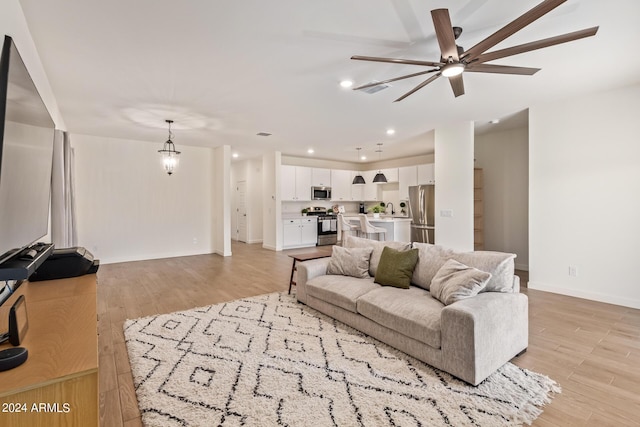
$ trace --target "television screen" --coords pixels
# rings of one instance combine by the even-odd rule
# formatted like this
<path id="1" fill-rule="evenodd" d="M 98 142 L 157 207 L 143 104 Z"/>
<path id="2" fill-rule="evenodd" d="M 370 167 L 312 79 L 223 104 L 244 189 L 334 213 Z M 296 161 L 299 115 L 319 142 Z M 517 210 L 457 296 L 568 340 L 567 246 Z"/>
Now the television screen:
<path id="1" fill-rule="evenodd" d="M 55 125 L 30 76 L 11 38 L 5 35 L 0 66 L 0 263 L 9 258 L 19 251 L 47 234 L 49 213 L 53 143 Z"/>

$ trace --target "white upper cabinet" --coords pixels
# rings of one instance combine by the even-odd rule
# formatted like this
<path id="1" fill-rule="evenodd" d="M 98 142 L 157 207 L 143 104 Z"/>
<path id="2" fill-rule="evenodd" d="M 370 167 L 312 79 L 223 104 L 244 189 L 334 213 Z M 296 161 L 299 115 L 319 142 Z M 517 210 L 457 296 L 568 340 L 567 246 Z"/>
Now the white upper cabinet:
<path id="1" fill-rule="evenodd" d="M 311 168 L 298 166 L 282 165 L 281 168 L 281 200 L 310 201 L 311 199 Z"/>
<path id="2" fill-rule="evenodd" d="M 432 162 L 431 164 L 417 165 L 417 172 L 418 184 L 435 184 L 434 165 Z"/>
<path id="3" fill-rule="evenodd" d="M 331 176 L 331 170 L 322 168 L 311 168 L 311 186 L 331 187 L 332 183 Z"/>
<path id="4" fill-rule="evenodd" d="M 366 171 L 362 174 L 365 180 L 366 184 L 363 185 L 364 189 L 363 198 L 364 201 L 379 201 L 379 188 L 380 184 L 374 183 L 373 180 L 375 176 L 378 172 L 378 170 L 372 170 L 370 171 Z"/>
<path id="5" fill-rule="evenodd" d="M 351 201 L 351 171 L 345 170 L 339 170 L 331 170 L 332 196 L 332 201 Z"/>
<path id="6" fill-rule="evenodd" d="M 399 173 L 398 168 L 390 168 L 388 169 L 382 169 L 381 171 L 385 176 L 387 178 L 387 182 L 390 183 L 394 183 L 399 181 Z"/>
<path id="7" fill-rule="evenodd" d="M 408 166 L 406 167 L 400 167 L 398 171 L 399 186 L 399 200 L 408 200 L 408 187 L 417 185 L 417 166 Z"/>

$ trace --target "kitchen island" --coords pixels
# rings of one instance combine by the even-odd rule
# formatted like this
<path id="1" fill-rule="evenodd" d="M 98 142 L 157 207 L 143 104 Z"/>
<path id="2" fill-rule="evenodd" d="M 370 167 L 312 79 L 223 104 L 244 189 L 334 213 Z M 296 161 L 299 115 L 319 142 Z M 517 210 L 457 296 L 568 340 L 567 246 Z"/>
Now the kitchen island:
<path id="1" fill-rule="evenodd" d="M 386 229 L 386 233 L 378 235 L 380 240 L 393 241 L 410 242 L 411 234 L 411 218 L 407 217 L 401 217 L 385 216 L 383 215 L 379 218 L 375 218 L 371 215 L 367 215 L 369 222 L 374 226 L 384 228 Z M 356 215 L 345 214 L 345 220 L 355 225 L 360 225 L 360 218 Z M 375 239 L 375 238 L 375 234 L 371 236 Z"/>

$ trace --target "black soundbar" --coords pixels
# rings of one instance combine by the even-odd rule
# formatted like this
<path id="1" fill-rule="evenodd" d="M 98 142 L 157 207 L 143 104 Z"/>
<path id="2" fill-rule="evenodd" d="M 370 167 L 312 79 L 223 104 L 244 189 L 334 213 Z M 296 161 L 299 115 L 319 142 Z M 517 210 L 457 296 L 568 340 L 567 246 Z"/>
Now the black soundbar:
<path id="1" fill-rule="evenodd" d="M 18 253 L 11 258 L 0 265 L 0 281 L 21 280 L 27 280 L 38 268 L 52 253 L 54 249 L 54 244 L 43 244 L 39 243 Z M 30 250 L 35 251 L 35 255 L 25 254 Z"/>

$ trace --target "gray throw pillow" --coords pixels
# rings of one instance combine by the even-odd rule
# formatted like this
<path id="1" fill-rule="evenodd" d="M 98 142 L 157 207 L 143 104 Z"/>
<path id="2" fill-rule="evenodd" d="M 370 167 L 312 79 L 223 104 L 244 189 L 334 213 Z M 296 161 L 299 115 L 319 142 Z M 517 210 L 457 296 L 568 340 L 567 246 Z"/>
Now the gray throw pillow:
<path id="1" fill-rule="evenodd" d="M 449 259 L 440 269 L 436 274 L 431 283 L 430 290 L 431 295 L 446 305 L 449 305 L 460 300 L 472 297 L 478 294 L 487 284 L 492 277 L 491 273 L 485 272 L 472 267 L 467 266 L 453 259 Z"/>
<path id="2" fill-rule="evenodd" d="M 398 242 L 392 241 L 379 241 L 347 235 L 343 235 L 343 247 L 350 248 L 372 248 L 373 251 L 371 255 L 369 269 L 369 275 L 375 277 L 382 252 L 385 247 L 390 247 L 397 250 L 405 250 L 411 248 L 411 243 Z"/>
<path id="3" fill-rule="evenodd" d="M 331 258 L 327 268 L 327 274 L 334 275 L 341 275 L 350 276 L 358 278 L 365 278 L 369 277 L 369 267 L 370 259 L 373 248 L 346 248 L 338 246 L 334 246 Z"/>

